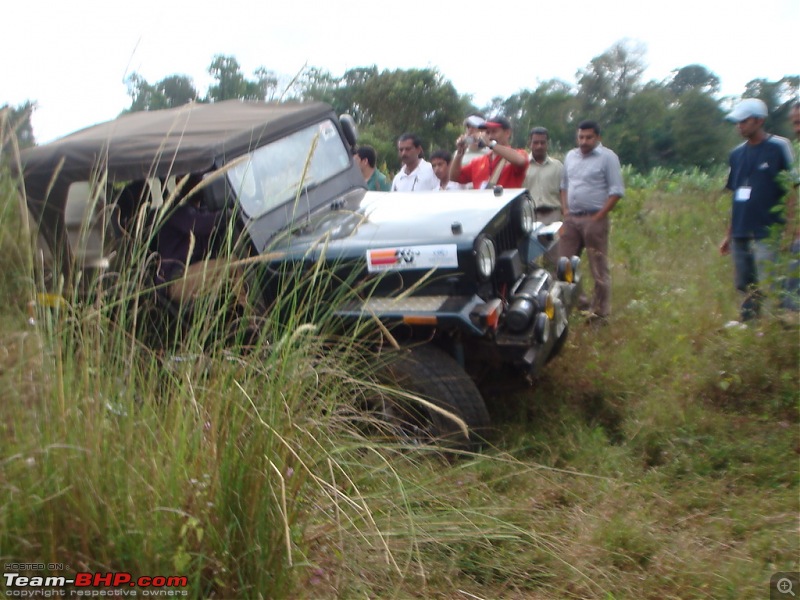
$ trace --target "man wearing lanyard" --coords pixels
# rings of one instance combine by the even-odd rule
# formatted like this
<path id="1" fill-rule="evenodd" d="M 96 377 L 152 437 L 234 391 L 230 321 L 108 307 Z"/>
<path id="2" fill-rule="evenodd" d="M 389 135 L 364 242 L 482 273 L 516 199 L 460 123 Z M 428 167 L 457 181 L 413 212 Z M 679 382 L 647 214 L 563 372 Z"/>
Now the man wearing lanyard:
<path id="1" fill-rule="evenodd" d="M 511 122 L 506 117 L 498 116 L 490 119 L 482 126 L 485 132 L 486 147 L 491 150 L 488 154 L 474 159 L 468 164 L 462 165 L 468 142 L 466 134 L 461 136 L 456 141 L 457 149 L 450 167 L 450 180 L 463 184 L 471 183 L 473 188 L 478 189 L 499 185 L 508 188 L 522 188 L 529 162 L 526 151 L 522 149 L 515 149 L 510 146 L 512 131 Z"/>
<path id="2" fill-rule="evenodd" d="M 726 188 L 732 192 L 733 199 L 730 224 L 726 235 L 719 247 L 721 255 L 733 254 L 735 274 L 735 287 L 745 295 L 740 310 L 741 321 L 747 321 L 759 316 L 763 294 L 757 287 L 768 275 L 767 270 L 773 265 L 777 255 L 776 248 L 768 239 L 770 226 L 787 222 L 789 227 L 793 227 L 794 215 L 790 212 L 788 220 L 776 209 L 782 201 L 785 191 L 778 178 L 779 172 L 792 170 L 793 158 L 790 143 L 784 138 L 764 132 L 764 122 L 769 110 L 762 100 L 750 98 L 742 101 L 725 118 L 736 123 L 740 134 L 746 140 L 731 152 L 729 160 L 730 168 Z"/>
<path id="3" fill-rule="evenodd" d="M 565 157 L 561 183 L 561 203 L 564 219 L 559 242 L 560 255 L 568 257 L 578 255 L 586 248 L 594 284 L 594 292 L 592 301 L 582 298 L 578 304 L 590 309 L 586 321 L 604 323 L 611 312 L 611 277 L 608 262 L 608 253 L 610 226 L 609 213 L 624 194 L 624 187 L 619 159 L 614 152 L 602 145 L 599 126 L 595 121 L 583 121 L 578 126 L 577 139 L 578 147 L 571 150 Z"/>

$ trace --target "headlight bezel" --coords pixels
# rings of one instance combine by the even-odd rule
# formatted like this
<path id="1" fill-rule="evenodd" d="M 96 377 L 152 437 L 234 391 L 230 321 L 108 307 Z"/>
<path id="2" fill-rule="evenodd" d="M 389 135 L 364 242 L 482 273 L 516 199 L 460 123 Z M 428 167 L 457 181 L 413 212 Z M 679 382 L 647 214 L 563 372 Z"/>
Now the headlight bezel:
<path id="1" fill-rule="evenodd" d="M 494 272 L 497 260 L 497 253 L 495 244 L 491 237 L 484 234 L 477 237 L 473 246 L 473 250 L 477 275 L 483 281 L 490 279 Z"/>
<path id="2" fill-rule="evenodd" d="M 525 195 L 518 204 L 516 212 L 517 228 L 522 235 L 528 235 L 533 231 L 536 220 L 534 204 L 532 200 L 529 196 Z"/>

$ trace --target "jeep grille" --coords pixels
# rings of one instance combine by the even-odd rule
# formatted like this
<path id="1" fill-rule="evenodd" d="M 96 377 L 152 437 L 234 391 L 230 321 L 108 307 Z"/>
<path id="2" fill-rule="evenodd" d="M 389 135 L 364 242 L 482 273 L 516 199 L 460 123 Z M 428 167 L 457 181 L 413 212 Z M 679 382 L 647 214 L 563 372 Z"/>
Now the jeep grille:
<path id="1" fill-rule="evenodd" d="M 516 249 L 518 246 L 518 237 L 514 225 L 510 219 L 509 219 L 505 226 L 495 234 L 495 243 L 497 254 L 498 256 L 508 250 Z"/>

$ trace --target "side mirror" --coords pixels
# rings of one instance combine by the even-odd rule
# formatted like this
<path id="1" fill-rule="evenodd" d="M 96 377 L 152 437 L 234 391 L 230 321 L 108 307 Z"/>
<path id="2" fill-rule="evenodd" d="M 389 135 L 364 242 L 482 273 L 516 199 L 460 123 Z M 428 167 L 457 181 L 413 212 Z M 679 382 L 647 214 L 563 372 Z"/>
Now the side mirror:
<path id="1" fill-rule="evenodd" d="M 343 132 L 348 143 L 352 149 L 355 149 L 357 142 L 358 135 L 356 123 L 352 116 L 348 114 L 341 114 L 339 119 Z"/>

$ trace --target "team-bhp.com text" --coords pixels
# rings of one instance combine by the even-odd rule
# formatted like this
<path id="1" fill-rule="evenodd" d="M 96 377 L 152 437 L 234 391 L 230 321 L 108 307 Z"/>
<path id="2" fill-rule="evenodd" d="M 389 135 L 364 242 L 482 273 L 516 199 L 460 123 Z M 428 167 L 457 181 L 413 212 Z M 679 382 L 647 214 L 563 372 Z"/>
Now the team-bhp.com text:
<path id="1" fill-rule="evenodd" d="M 98 597 L 115 597 L 146 596 L 167 597 L 188 596 L 187 590 L 174 588 L 187 588 L 189 579 L 184 576 L 145 576 L 135 577 L 128 572 L 106 573 L 97 573 L 81 572 L 70 578 L 63 576 L 25 576 L 18 573 L 4 573 L 5 595 L 22 598 L 67 596 Z M 63 589 L 67 586 L 75 586 L 69 589 Z"/>

